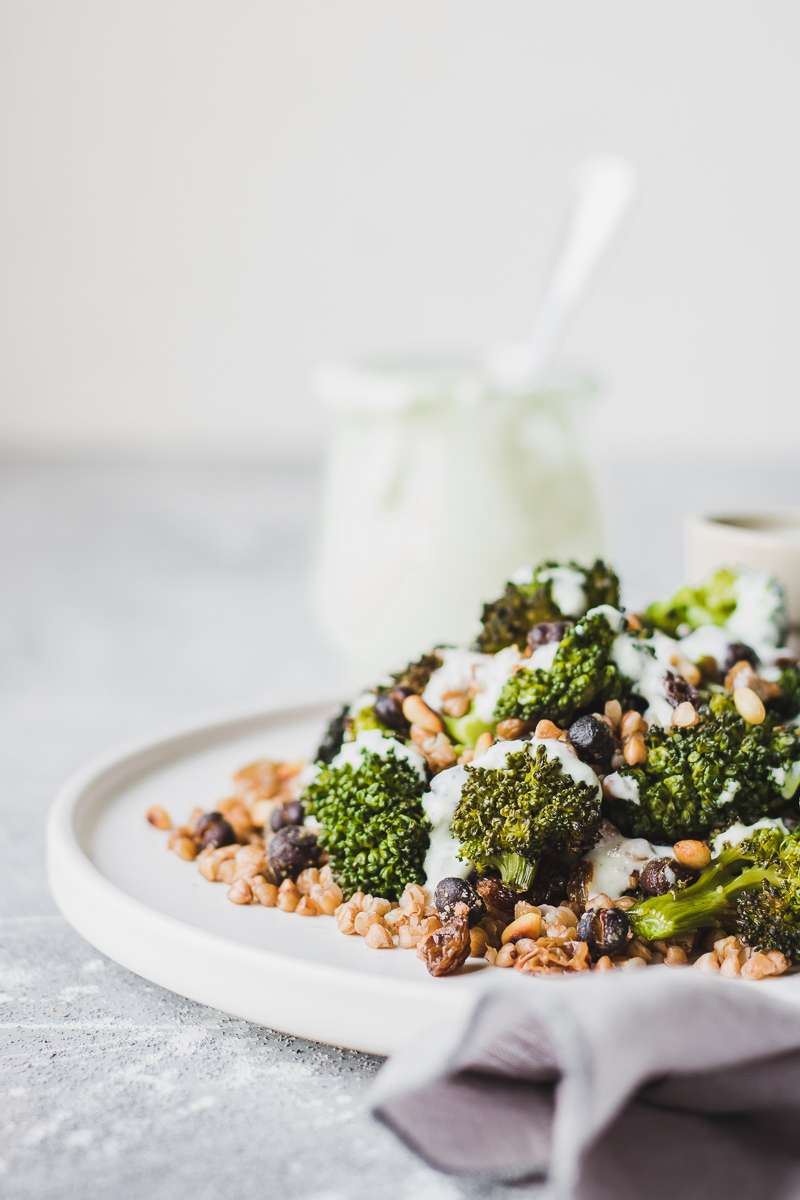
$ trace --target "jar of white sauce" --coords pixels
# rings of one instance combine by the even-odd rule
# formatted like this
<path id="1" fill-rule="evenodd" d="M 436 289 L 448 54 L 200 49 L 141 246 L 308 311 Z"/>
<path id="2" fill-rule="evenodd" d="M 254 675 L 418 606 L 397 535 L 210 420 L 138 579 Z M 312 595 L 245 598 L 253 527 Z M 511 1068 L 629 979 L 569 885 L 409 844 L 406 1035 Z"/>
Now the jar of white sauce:
<path id="1" fill-rule="evenodd" d="M 594 390 L 588 379 L 549 384 L 522 394 L 501 393 L 470 366 L 376 362 L 328 367 L 319 372 L 318 391 L 331 421 L 314 584 L 315 607 L 321 624 L 356 675 L 367 680 L 439 643 L 468 642 L 475 633 L 482 600 L 496 596 L 518 566 L 545 558 L 589 560 L 603 551 L 600 513 L 584 449 L 580 413 Z"/>

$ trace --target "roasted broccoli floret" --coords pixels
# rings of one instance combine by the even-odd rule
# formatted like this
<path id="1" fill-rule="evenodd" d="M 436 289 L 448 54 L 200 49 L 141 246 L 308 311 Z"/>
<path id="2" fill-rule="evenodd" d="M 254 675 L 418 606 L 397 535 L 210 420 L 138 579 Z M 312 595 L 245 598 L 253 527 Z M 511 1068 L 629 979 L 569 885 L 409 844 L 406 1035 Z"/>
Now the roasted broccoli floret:
<path id="1" fill-rule="evenodd" d="M 402 740 L 409 736 L 410 727 L 402 712 L 403 701 L 409 694 L 421 694 L 431 675 L 441 664 L 441 659 L 434 651 L 421 657 L 390 677 L 391 681 L 378 684 L 371 693 L 367 694 L 357 708 L 352 704 L 345 716 L 343 740 L 352 741 L 362 732 L 376 729 L 390 736 L 399 736 Z"/>
<path id="2" fill-rule="evenodd" d="M 800 834 L 785 832 L 779 829 L 759 829 L 736 846 L 727 846 L 695 882 L 681 889 L 640 902 L 628 914 L 635 934 L 647 940 L 656 940 L 718 924 L 735 932 L 754 950 L 780 950 L 792 961 L 800 960 Z"/>
<path id="3" fill-rule="evenodd" d="M 419 659 L 410 663 L 400 671 L 392 674 L 392 686 L 378 690 L 390 691 L 394 688 L 407 688 L 409 693 L 422 694 L 434 671 L 442 665 L 442 657 L 433 651 L 422 655 Z"/>
<path id="4" fill-rule="evenodd" d="M 800 757 L 800 743 L 796 729 L 778 725 L 770 714 L 762 724 L 750 725 L 740 717 L 730 697 L 718 693 L 700 711 L 700 722 L 688 728 L 652 726 L 646 735 L 647 761 L 639 767 L 625 767 L 606 780 L 606 814 L 627 835 L 672 842 L 683 837 L 700 835 L 738 820 L 748 824 L 765 815 L 781 811 L 798 787 L 795 763 Z"/>
<path id="5" fill-rule="evenodd" d="M 473 864 L 481 874 L 495 871 L 516 891 L 527 891 L 533 881 L 538 862 L 545 855 L 571 861 L 578 858 L 595 840 L 600 818 L 600 787 L 590 768 L 576 759 L 576 768 L 568 774 L 552 746 L 537 741 L 507 743 L 503 765 L 465 767 L 465 780 L 451 823 L 451 833 L 460 844 L 459 857 Z"/>
<path id="6" fill-rule="evenodd" d="M 547 718 L 561 725 L 568 723 L 579 713 L 621 694 L 624 684 L 619 671 L 611 657 L 615 632 L 602 613 L 591 613 L 569 630 L 558 646 L 550 669 L 522 668 L 509 677 L 500 695 L 495 712 L 497 718 L 517 717 L 526 721 Z"/>
<path id="7" fill-rule="evenodd" d="M 619 581 L 615 573 L 599 558 L 590 567 L 585 568 L 574 562 L 562 564 L 549 560 L 532 569 L 529 581 L 508 581 L 502 596 L 484 605 L 481 620 L 481 631 L 476 641 L 476 649 L 486 653 L 493 653 L 514 644 L 524 648 L 529 630 L 537 623 L 556 620 L 562 616 L 577 617 L 600 604 L 619 605 Z M 564 579 L 569 582 L 569 593 L 564 592 Z M 569 594 L 570 603 L 564 601 L 564 594 Z M 559 599 L 564 606 L 559 608 Z"/>
<path id="8" fill-rule="evenodd" d="M 391 899 L 398 897 L 406 884 L 424 879 L 423 862 L 429 839 L 429 826 L 420 800 L 427 787 L 423 760 L 400 743 L 374 730 L 362 734 L 352 743 L 348 743 L 329 765 L 322 766 L 303 796 L 307 813 L 320 822 L 319 843 L 327 850 L 334 875 L 347 896 L 358 890 Z"/>
<path id="9" fill-rule="evenodd" d="M 645 621 L 673 636 L 707 625 L 724 626 L 744 642 L 757 647 L 766 645 L 779 646 L 787 635 L 787 620 L 783 591 L 778 581 L 764 573 L 753 570 L 720 568 L 696 587 L 683 586 L 668 600 L 652 602 L 645 611 Z"/>

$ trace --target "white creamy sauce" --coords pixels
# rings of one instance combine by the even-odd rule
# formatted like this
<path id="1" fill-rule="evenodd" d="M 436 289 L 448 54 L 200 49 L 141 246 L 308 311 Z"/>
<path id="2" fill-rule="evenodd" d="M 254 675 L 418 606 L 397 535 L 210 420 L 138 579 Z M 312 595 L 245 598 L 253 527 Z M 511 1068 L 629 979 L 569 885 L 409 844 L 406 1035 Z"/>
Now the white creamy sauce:
<path id="1" fill-rule="evenodd" d="M 773 775 L 781 790 L 781 794 L 786 799 L 792 799 L 800 786 L 800 762 L 796 761 L 790 765 L 788 770 L 781 768 L 773 768 Z"/>
<path id="2" fill-rule="evenodd" d="M 605 792 L 613 797 L 625 800 L 638 806 L 640 802 L 639 786 L 635 778 L 621 775 L 618 771 L 605 776 L 603 784 Z"/>
<path id="3" fill-rule="evenodd" d="M 642 838 L 628 839 L 609 822 L 604 822 L 601 828 L 600 839 L 584 859 L 592 867 L 592 874 L 587 886 L 589 895 L 603 893 L 616 900 L 630 887 L 630 877 L 633 871 L 640 871 L 648 861 L 658 856 L 656 849 L 650 842 Z"/>
<path id="4" fill-rule="evenodd" d="M 738 640 L 756 649 L 762 664 L 757 671 L 762 678 L 776 681 L 780 675 L 780 669 L 770 665 L 775 658 L 788 651 L 778 646 L 776 642 L 770 643 L 764 640 L 763 632 L 759 635 L 758 630 L 751 625 L 748 635 L 734 627 L 735 614 L 725 626 L 704 625 L 676 639 L 656 630 L 650 641 L 658 659 L 667 667 L 673 666 L 677 655 L 695 663 L 705 657 L 715 658 L 719 670 L 724 668 L 730 646 Z"/>
<path id="5" fill-rule="evenodd" d="M 515 570 L 511 577 L 511 582 L 519 586 L 524 586 L 533 582 L 534 568 L 530 563 L 519 567 Z"/>
<path id="6" fill-rule="evenodd" d="M 355 698 L 348 707 L 348 716 L 355 717 L 364 709 L 373 707 L 377 697 L 375 692 L 365 691 Z"/>
<path id="7" fill-rule="evenodd" d="M 601 786 L 598 777 L 589 765 L 585 763 L 564 743 L 556 739 L 542 739 L 534 737 L 526 741 L 519 740 L 501 741 L 496 742 L 481 756 L 473 760 L 472 766 L 492 770 L 501 770 L 505 768 L 509 756 L 529 747 L 532 754 L 540 746 L 544 747 L 547 758 L 559 761 L 564 772 L 577 782 L 586 784 L 600 792 Z"/>
<path id="8" fill-rule="evenodd" d="M 728 781 L 717 798 L 716 802 L 718 806 L 722 807 L 732 802 L 741 787 L 741 781 L 733 779 Z"/>
<path id="9" fill-rule="evenodd" d="M 529 659 L 525 660 L 525 667 L 528 669 L 534 669 L 550 671 L 560 643 L 553 641 L 536 647 Z"/>
<path id="10" fill-rule="evenodd" d="M 539 573 L 538 579 L 542 582 L 551 582 L 551 598 L 564 616 L 576 617 L 582 615 L 586 609 L 585 579 L 583 572 L 571 567 L 560 566 L 547 569 Z"/>
<path id="11" fill-rule="evenodd" d="M 738 821 L 714 838 L 711 843 L 712 854 L 716 858 L 726 846 L 734 847 L 738 845 L 755 831 L 761 829 L 777 829 L 787 834 L 788 830 L 783 821 L 779 819 L 762 818 L 749 826 Z"/>
<path id="12" fill-rule="evenodd" d="M 734 585 L 736 608 L 726 624 L 727 631 L 733 640 L 742 641 L 749 645 L 763 658 L 768 659 L 773 656 L 785 630 L 786 614 L 783 592 L 776 580 L 764 572 L 740 567 Z"/>
<path id="13" fill-rule="evenodd" d="M 306 790 L 319 774 L 322 768 L 319 763 L 307 763 L 301 770 L 297 778 L 297 782 L 298 793 Z"/>
<path id="14" fill-rule="evenodd" d="M 335 767 L 348 764 L 356 768 L 360 765 L 363 754 L 371 752 L 385 759 L 392 753 L 396 759 L 404 761 L 414 768 L 423 781 L 427 776 L 425 760 L 419 752 L 392 737 L 385 737 L 380 730 L 367 730 L 358 734 L 354 741 L 345 743 L 331 763 Z"/>
<path id="15" fill-rule="evenodd" d="M 704 625 L 678 640 L 675 644 L 677 653 L 688 659 L 693 663 L 704 657 L 713 657 L 721 670 L 724 666 L 731 641 L 730 632 L 718 626 L 712 625 Z"/>
<path id="16" fill-rule="evenodd" d="M 443 660 L 442 666 L 433 672 L 423 693 L 423 699 L 433 710 L 440 711 L 445 695 L 450 692 L 475 692 L 471 711 L 484 722 L 491 723 L 496 705 L 505 683 L 520 661 L 530 662 L 522 658 L 516 646 L 510 646 L 492 655 L 461 649 L 446 649 L 439 652 Z"/>
<path id="17" fill-rule="evenodd" d="M 425 880 L 427 885 L 434 887 L 442 878 L 450 877 L 464 878 L 470 870 L 470 865 L 457 857 L 459 844 L 450 834 L 450 826 L 455 809 L 459 801 L 466 774 L 464 766 L 455 766 L 439 773 L 433 778 L 429 791 L 423 798 L 423 808 L 432 826 L 429 845 L 424 862 Z"/>
<path id="18" fill-rule="evenodd" d="M 597 616 L 602 616 L 613 631 L 619 633 L 623 632 L 627 626 L 627 621 L 624 613 L 608 604 L 602 604 L 594 607 L 586 612 L 586 617 Z"/>
<path id="19" fill-rule="evenodd" d="M 631 681 L 634 691 L 646 700 L 648 707 L 644 715 L 647 721 L 667 727 L 671 726 L 673 709 L 667 698 L 665 687 L 666 675 L 664 664 L 650 653 L 648 642 L 639 640 L 623 633 L 615 638 L 612 649 L 612 657 L 620 672 Z"/>

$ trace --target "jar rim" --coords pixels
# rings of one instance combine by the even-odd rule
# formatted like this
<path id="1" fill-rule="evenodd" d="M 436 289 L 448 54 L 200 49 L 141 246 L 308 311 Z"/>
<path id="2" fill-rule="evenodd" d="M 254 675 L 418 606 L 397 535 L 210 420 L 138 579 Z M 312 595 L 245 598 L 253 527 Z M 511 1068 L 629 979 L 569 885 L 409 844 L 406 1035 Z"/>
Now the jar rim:
<path id="1" fill-rule="evenodd" d="M 404 356 L 378 355 L 347 361 L 335 361 L 322 364 L 314 374 L 314 390 L 324 407 L 336 411 L 358 411 L 378 413 L 397 413 L 422 406 L 468 405 L 512 399 L 531 403 L 561 401 L 587 401 L 595 397 L 600 387 L 597 377 L 589 371 L 567 364 L 559 365 L 546 373 L 535 387 L 515 390 L 503 387 L 489 377 L 484 365 L 466 356 L 423 355 Z"/>

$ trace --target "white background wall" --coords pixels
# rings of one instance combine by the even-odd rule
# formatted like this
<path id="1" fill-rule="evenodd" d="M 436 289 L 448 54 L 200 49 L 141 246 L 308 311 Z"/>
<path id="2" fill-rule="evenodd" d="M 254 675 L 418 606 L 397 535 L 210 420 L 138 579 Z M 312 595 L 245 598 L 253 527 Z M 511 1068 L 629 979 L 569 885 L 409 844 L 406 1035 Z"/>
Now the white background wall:
<path id="1" fill-rule="evenodd" d="M 157 446 L 261 451 L 315 437 L 319 418 L 308 399 L 309 372 L 322 357 L 389 346 L 469 345 L 523 332 L 563 209 L 568 169 L 586 152 L 609 148 L 630 155 L 642 172 L 638 211 L 570 334 L 569 352 L 610 375 L 614 388 L 597 428 L 598 446 L 705 453 L 790 454 L 800 445 L 798 286 L 800 275 L 800 6 L 793 0 L 674 0 L 656 5 L 635 0 L 506 0 L 500 5 L 471 0 L 0 0 L 0 164 L 0 439 L 13 447 Z"/>

